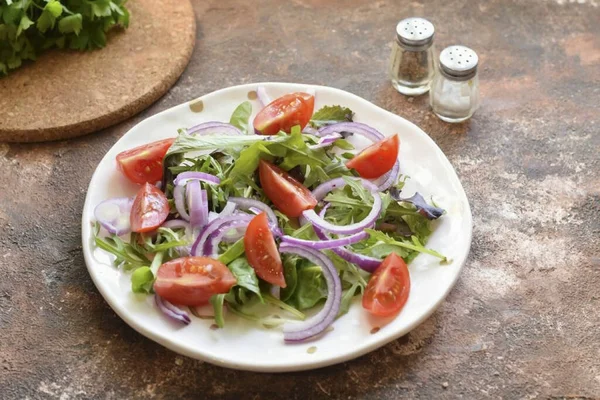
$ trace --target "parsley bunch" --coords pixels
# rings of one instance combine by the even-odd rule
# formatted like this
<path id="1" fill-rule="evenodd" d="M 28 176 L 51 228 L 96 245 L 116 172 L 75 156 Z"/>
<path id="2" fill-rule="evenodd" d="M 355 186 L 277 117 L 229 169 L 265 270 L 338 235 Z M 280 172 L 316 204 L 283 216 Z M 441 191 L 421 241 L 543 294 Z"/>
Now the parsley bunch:
<path id="1" fill-rule="evenodd" d="M 116 25 L 123 27 L 127 27 L 129 23 L 129 13 L 124 5 L 127 0 L 0 0 L 0 76 L 8 74 L 9 70 L 18 68 L 24 60 L 35 60 L 37 55 L 42 51 L 49 48 L 68 48 L 78 50 L 88 50 L 105 47 L 106 43 L 106 32 Z"/>

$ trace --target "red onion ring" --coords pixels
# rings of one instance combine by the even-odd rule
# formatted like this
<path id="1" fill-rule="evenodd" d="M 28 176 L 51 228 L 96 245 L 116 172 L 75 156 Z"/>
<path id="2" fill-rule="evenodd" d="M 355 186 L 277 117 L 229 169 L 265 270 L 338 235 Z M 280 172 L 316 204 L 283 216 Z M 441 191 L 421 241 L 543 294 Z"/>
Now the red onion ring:
<path id="1" fill-rule="evenodd" d="M 264 86 L 258 86 L 256 92 L 257 92 L 257 96 L 261 105 L 263 108 L 265 107 L 272 102 L 272 98 L 268 95 Z"/>
<path id="2" fill-rule="evenodd" d="M 190 221 L 190 216 L 187 211 L 185 205 L 185 186 L 181 185 L 174 186 L 173 192 L 174 200 L 176 209 L 182 219 L 186 221 Z"/>
<path id="3" fill-rule="evenodd" d="M 281 253 L 294 254 L 307 259 L 313 263 L 322 267 L 323 275 L 327 283 L 328 291 L 327 299 L 322 309 L 315 315 L 307 320 L 297 323 L 286 323 L 283 328 L 285 342 L 300 342 L 313 337 L 325 331 L 333 322 L 338 314 L 341 302 L 341 295 L 342 291 L 340 278 L 334 265 L 327 257 L 320 252 L 306 247 L 287 243 L 282 243 L 279 249 Z"/>
<path id="4" fill-rule="evenodd" d="M 342 138 L 342 135 L 338 133 L 333 133 L 328 135 L 322 136 L 321 137 L 318 143 L 314 145 L 310 145 L 309 148 L 314 149 L 322 148 L 327 147 L 333 145 L 334 142 L 339 139 Z"/>
<path id="5" fill-rule="evenodd" d="M 174 185 L 182 185 L 186 183 L 191 180 L 197 180 L 205 182 L 211 184 L 220 184 L 220 179 L 216 176 L 207 173 L 191 171 L 187 171 L 181 173 L 177 175 L 173 182 Z"/>
<path id="6" fill-rule="evenodd" d="M 94 210 L 94 215 L 99 224 L 110 233 L 119 236 L 129 233 L 131 229 L 130 224 L 130 214 L 133 202 L 133 199 L 129 198 L 112 198 L 103 201 L 96 206 Z"/>
<path id="7" fill-rule="evenodd" d="M 194 256 L 198 256 L 205 255 L 205 246 L 210 235 L 214 234 L 219 228 L 223 227 L 223 225 L 243 220 L 249 222 L 252 218 L 252 216 L 243 214 L 235 214 L 229 216 L 217 219 L 207 224 L 202 230 L 194 242 L 191 249 L 190 254 Z"/>
<path id="8" fill-rule="evenodd" d="M 318 241 L 307 240 L 295 238 L 291 236 L 286 235 L 281 238 L 282 241 L 291 244 L 305 246 L 316 250 L 331 249 L 337 248 L 356 243 L 369 237 L 369 233 L 362 231 L 364 232 L 359 232 L 352 235 L 336 239 L 329 239 L 329 238 Z"/>
<path id="9" fill-rule="evenodd" d="M 187 133 L 195 135 L 215 134 L 236 135 L 242 135 L 242 132 L 237 128 L 229 123 L 225 123 L 216 121 L 211 121 L 202 123 L 187 129 Z"/>
<path id="10" fill-rule="evenodd" d="M 190 213 L 190 224 L 193 229 L 200 228 L 206 225 L 208 221 L 208 205 L 206 197 L 206 191 L 201 190 L 200 182 L 197 180 L 193 180 L 186 185 L 187 193 L 188 208 Z"/>
<path id="11" fill-rule="evenodd" d="M 323 127 L 318 130 L 318 135 L 322 137 L 328 135 L 335 133 L 341 133 L 345 132 L 359 135 L 363 136 L 373 142 L 376 142 L 384 139 L 384 135 L 375 129 L 365 124 L 354 122 L 341 122 L 336 124 L 328 125 Z"/>
<path id="12" fill-rule="evenodd" d="M 371 191 L 374 199 L 373 206 L 370 212 L 363 220 L 356 223 L 344 226 L 335 225 L 325 220 L 316 214 L 314 210 L 307 210 L 303 211 L 302 215 L 315 226 L 332 233 L 339 234 L 354 234 L 363 231 L 364 229 L 374 225 L 381 212 L 382 206 L 381 198 L 378 192 L 378 188 L 370 182 L 363 179 L 360 180 L 363 186 Z M 320 185 L 312 192 L 314 197 L 318 200 L 322 200 L 325 195 L 333 189 L 346 186 L 346 181 L 342 178 L 336 178 Z"/>
<path id="13" fill-rule="evenodd" d="M 159 295 L 155 294 L 155 301 L 158 307 L 163 314 L 172 319 L 187 325 L 191 323 L 191 319 L 187 313 L 166 300 L 160 297 Z"/>

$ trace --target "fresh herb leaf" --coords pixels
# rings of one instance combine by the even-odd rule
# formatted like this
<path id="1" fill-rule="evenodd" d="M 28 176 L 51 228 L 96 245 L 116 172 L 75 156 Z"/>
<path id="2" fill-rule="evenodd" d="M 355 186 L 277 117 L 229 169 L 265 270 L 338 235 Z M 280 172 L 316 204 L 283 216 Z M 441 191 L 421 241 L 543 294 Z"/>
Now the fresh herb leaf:
<path id="1" fill-rule="evenodd" d="M 302 310 L 308 309 L 313 307 L 321 300 L 325 299 L 328 294 L 327 285 L 323 275 L 321 267 L 312 265 L 308 265 L 297 269 L 297 286 L 293 296 L 290 300 L 295 306 L 297 309 Z"/>
<path id="2" fill-rule="evenodd" d="M 135 293 L 144 293 L 148 294 L 152 292 L 152 289 L 155 278 L 150 267 L 139 267 L 132 273 L 131 278 L 132 291 Z"/>
<path id="3" fill-rule="evenodd" d="M 362 288 L 360 282 L 354 282 L 352 286 L 343 293 L 342 297 L 339 311 L 337 317 L 340 317 L 348 312 L 351 305 L 354 297 L 361 292 Z"/>
<path id="4" fill-rule="evenodd" d="M 239 257 L 232 262 L 227 265 L 230 270 L 237 280 L 237 285 L 242 287 L 256 294 L 262 300 L 258 279 L 254 270 L 250 265 L 245 257 Z"/>
<path id="5" fill-rule="evenodd" d="M 224 253 L 219 256 L 219 261 L 227 265 L 231 263 L 236 259 L 244 254 L 245 251 L 243 238 L 241 238 L 228 248 Z"/>
<path id="6" fill-rule="evenodd" d="M 371 237 L 386 244 L 388 244 L 400 249 L 406 249 L 414 251 L 419 253 L 423 253 L 428 254 L 441 259 L 443 263 L 449 261 L 445 256 L 433 250 L 425 248 L 418 240 L 417 238 L 413 236 L 413 242 L 409 243 L 410 242 L 396 240 L 390 237 L 386 234 L 382 232 L 371 229 L 365 229 L 365 231 L 369 233 Z M 415 244 L 415 238 L 417 241 Z"/>
<path id="7" fill-rule="evenodd" d="M 314 113 L 309 123 L 315 128 L 319 128 L 324 126 L 341 122 L 352 122 L 354 113 L 348 108 L 337 105 L 332 106 L 325 106 L 320 109 Z"/>
<path id="8" fill-rule="evenodd" d="M 246 134 L 248 133 L 248 123 L 250 116 L 252 112 L 252 106 L 249 101 L 245 101 L 239 105 L 234 111 L 230 119 L 230 124 L 235 126 L 239 129 Z"/>
<path id="9" fill-rule="evenodd" d="M 402 198 L 400 195 L 400 191 L 396 188 L 390 188 L 389 192 L 392 198 L 397 201 L 410 203 L 415 206 L 418 212 L 425 217 L 430 220 L 436 219 L 442 216 L 445 212 L 445 210 L 428 204 L 422 196 L 417 191 L 412 197 L 406 198 Z"/>
<path id="10" fill-rule="evenodd" d="M 224 317 L 223 307 L 224 307 L 225 294 L 217 294 L 210 297 L 210 302 L 213 307 L 215 322 L 219 328 L 223 328 L 225 324 Z"/>
<path id="11" fill-rule="evenodd" d="M 22 60 L 35 60 L 37 55 L 47 49 L 68 47 L 79 50 L 89 50 L 104 47 L 106 43 L 106 33 L 116 25 L 127 27 L 129 23 L 129 13 L 124 5 L 127 0 L 20 0 L 16 1 L 8 0 L 0 3 L 0 76 L 8 74 L 10 70 L 17 68 L 22 65 Z"/>
<path id="12" fill-rule="evenodd" d="M 297 282 L 298 278 L 297 275 L 296 264 L 299 259 L 297 256 L 285 254 L 283 258 L 284 278 L 286 283 L 286 287 L 280 289 L 280 299 L 285 302 L 290 299 L 294 292 L 297 286 Z"/>

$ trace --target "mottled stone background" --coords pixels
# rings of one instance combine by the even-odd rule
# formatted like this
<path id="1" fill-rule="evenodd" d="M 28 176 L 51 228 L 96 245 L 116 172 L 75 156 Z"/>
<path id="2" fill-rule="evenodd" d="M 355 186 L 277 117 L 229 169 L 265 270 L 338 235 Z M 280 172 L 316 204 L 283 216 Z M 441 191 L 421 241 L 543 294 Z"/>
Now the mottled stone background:
<path id="1" fill-rule="evenodd" d="M 600 92 L 600 8 L 596 0 L 562 1 L 411 1 L 221 1 L 195 1 L 199 38 L 191 64 L 174 88 L 152 107 L 130 121 L 77 140 L 35 145 L 0 145 L 0 399 L 147 398 L 299 399 L 496 398 L 600 398 Z M 105 303 L 86 272 L 80 245 L 80 218 L 87 185 L 97 163 L 114 142 L 137 122 L 159 111 L 222 87 L 256 81 L 284 81 L 323 84 L 351 91 L 418 124 L 434 138 L 456 168 L 471 202 L 475 226 L 471 253 L 458 284 L 437 312 L 412 333 L 360 359 L 320 370 L 289 374 L 259 374 L 225 370 L 177 355 L 134 332 Z M 395 23 L 403 17 L 425 15 L 436 25 L 438 49 L 457 42 L 470 46 L 480 54 L 482 107 L 469 123 L 453 126 L 440 122 L 428 109 L 426 96 L 410 100 L 393 91 L 385 74 Z"/>

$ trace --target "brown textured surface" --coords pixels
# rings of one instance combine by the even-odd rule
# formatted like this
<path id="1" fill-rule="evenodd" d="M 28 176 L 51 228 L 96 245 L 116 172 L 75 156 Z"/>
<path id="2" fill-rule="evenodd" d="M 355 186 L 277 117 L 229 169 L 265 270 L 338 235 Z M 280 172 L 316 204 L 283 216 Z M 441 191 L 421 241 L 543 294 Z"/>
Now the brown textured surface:
<path id="1" fill-rule="evenodd" d="M 163 95 L 177 80 L 187 65 L 193 50 L 196 31 L 193 10 L 189 0 L 134 0 L 126 3 L 132 14 L 130 26 L 127 30 L 115 30 L 110 32 L 107 48 L 92 52 L 54 51 L 41 55 L 37 62 L 26 65 L 0 80 L 0 141 L 17 142 L 34 142 L 65 139 L 93 132 L 122 121 L 143 110 Z"/>
<path id="2" fill-rule="evenodd" d="M 261 399 L 497 399 L 600 398 L 600 75 L 600 10 L 596 2 L 498 1 L 437 0 L 432 2 L 362 1 L 238 1 L 195 1 L 199 38 L 191 63 L 181 79 L 159 102 L 135 118 L 99 133 L 72 141 L 30 145 L 2 145 L 0 153 L 0 202 L 0 399 L 149 398 Z M 472 251 L 457 286 L 433 316 L 407 336 L 357 360 L 311 372 L 275 375 L 238 372 L 219 368 L 177 355 L 142 337 L 121 321 L 102 299 L 87 274 L 80 248 L 80 215 L 88 182 L 100 158 L 121 135 L 144 117 L 216 89 L 235 84 L 268 80 L 324 84 L 349 90 L 416 123 L 435 139 L 456 168 L 471 202 L 475 221 Z M 396 21 L 411 14 L 429 16 L 436 26 L 438 49 L 455 41 L 473 47 L 481 56 L 482 107 L 469 123 L 453 127 L 438 120 L 428 109 L 426 96 L 410 100 L 394 92 L 384 74 Z"/>

